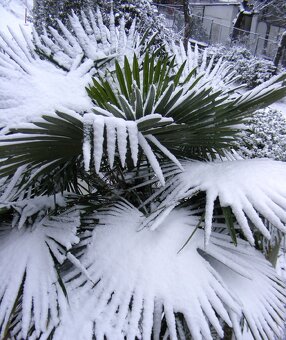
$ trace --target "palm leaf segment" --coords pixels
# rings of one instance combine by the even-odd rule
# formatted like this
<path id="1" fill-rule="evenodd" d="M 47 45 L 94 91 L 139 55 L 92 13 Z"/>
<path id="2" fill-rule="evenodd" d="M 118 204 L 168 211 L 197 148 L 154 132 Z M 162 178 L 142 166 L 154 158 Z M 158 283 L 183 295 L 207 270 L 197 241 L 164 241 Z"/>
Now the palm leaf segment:
<path id="1" fill-rule="evenodd" d="M 147 338 L 160 339 L 165 335 L 173 339 L 185 339 L 184 334 L 190 333 L 193 339 L 212 339 L 210 328 L 214 328 L 219 336 L 223 337 L 222 321 L 234 328 L 236 337 L 241 338 L 240 319 L 244 314 L 255 336 L 267 334 L 272 339 L 275 333 L 278 337 L 283 327 L 282 318 L 285 298 L 283 285 L 271 267 L 261 255 L 245 242 L 241 241 L 237 247 L 231 245 L 229 237 L 215 233 L 211 237 L 209 245 L 205 250 L 203 231 L 198 229 L 194 234 L 191 241 L 182 251 L 177 253 L 185 241 L 194 231 L 199 219 L 188 210 L 174 210 L 155 232 L 151 232 L 147 229 L 136 231 L 144 218 L 138 210 L 128 205 L 122 203 L 94 216 L 99 222 L 88 250 L 81 260 L 83 264 L 88 270 L 90 280 L 74 271 L 66 277 L 71 298 L 71 310 L 63 316 L 61 325 L 55 333 L 55 339 L 65 339 L 82 334 L 84 328 L 88 340 L 94 335 L 97 339 L 124 339 Z M 248 288 L 241 294 L 241 285 Z M 249 300 L 255 301 L 256 304 L 249 304 Z M 164 325 L 168 326 L 164 335 Z M 258 288 L 263 285 L 263 292 Z M 72 296 L 77 296 L 73 301 Z"/>
<path id="2" fill-rule="evenodd" d="M 253 253 L 246 244 L 236 249 L 229 246 L 230 240 L 215 234 L 211 237 L 207 233 L 208 248 L 204 249 L 203 234 L 198 230 L 193 241 L 184 251 L 195 259 L 195 264 L 188 262 L 188 256 L 175 255 L 198 223 L 197 219 L 185 221 L 183 225 L 175 228 L 171 218 L 176 217 L 176 212 L 171 212 L 170 221 L 151 234 L 146 228 L 140 236 L 136 231 L 146 221 L 137 210 L 127 207 L 112 210 L 100 218 L 105 227 L 96 228 L 93 245 L 83 259 L 83 264 L 91 268 L 83 280 L 80 276 L 66 285 L 71 292 L 80 285 L 83 291 L 82 298 L 87 294 L 89 301 L 85 302 L 86 310 L 96 310 L 90 320 L 83 315 L 77 318 L 81 326 L 87 321 L 87 330 L 93 330 L 95 321 L 95 334 L 99 339 L 104 336 L 118 338 L 140 336 L 141 324 L 143 335 L 149 338 L 154 321 L 154 334 L 158 339 L 162 322 L 167 322 L 169 335 L 176 340 L 181 323 L 176 313 L 183 314 L 192 335 L 197 339 L 204 337 L 211 340 L 209 327 L 204 314 L 220 336 L 223 331 L 217 316 L 234 327 L 237 337 L 239 333 L 238 321 L 243 311 L 255 336 L 279 334 L 281 319 L 279 315 L 284 303 L 279 280 L 263 260 L 255 260 L 256 267 L 252 265 Z M 117 64 L 108 81 L 97 78 L 89 89 L 89 94 L 95 105 L 94 112 L 83 116 L 69 112 L 49 115 L 34 124 L 17 128 L 1 139 L 1 177 L 11 176 L 17 168 L 21 167 L 12 179 L 8 177 L 8 186 L 3 194 L 6 204 L 10 205 L 17 195 L 14 191 L 13 183 L 23 179 L 21 170 L 25 173 L 26 165 L 37 179 L 55 166 L 61 167 L 80 159 L 83 149 L 85 168 L 89 169 L 92 150 L 96 171 L 100 171 L 101 157 L 108 159 L 110 167 L 115 161 L 115 144 L 117 139 L 119 157 L 123 166 L 131 160 L 136 165 L 139 145 L 161 182 L 165 183 L 157 157 L 166 156 L 178 163 L 175 157 L 207 157 L 215 151 L 221 154 L 233 142 L 238 129 L 236 125 L 262 102 L 266 105 L 285 94 L 285 87 L 280 83 L 284 76 L 269 81 L 266 85 L 234 99 L 209 86 L 204 78 L 193 70 L 187 76 L 183 75 L 184 65 L 177 66 L 174 60 L 157 58 L 147 54 L 142 64 L 135 57 L 131 63 L 126 58 L 121 66 Z M 11 253 L 20 248 L 27 256 L 19 264 L 17 282 L 9 288 L 7 279 L 0 284 L 2 295 L 1 326 L 6 326 L 13 308 L 10 303 L 2 304 L 10 296 L 15 300 L 26 275 L 38 274 L 38 265 L 32 254 L 33 244 L 41 244 L 40 268 L 49 265 L 47 271 L 53 275 L 43 278 L 33 293 L 27 290 L 23 297 L 23 308 L 28 311 L 22 325 L 22 337 L 26 337 L 30 327 L 30 321 L 34 322 L 37 334 L 45 330 L 43 323 L 48 319 L 52 328 L 58 321 L 57 317 L 49 317 L 51 311 L 57 316 L 57 311 L 53 308 L 62 295 L 62 288 L 57 279 L 52 254 L 60 263 L 65 257 L 59 246 L 68 249 L 72 243 L 76 243 L 75 226 L 68 217 L 65 232 L 53 234 L 54 219 L 37 220 L 33 229 L 25 228 L 30 220 L 29 204 L 26 213 L 29 221 L 22 220 L 19 224 L 23 229 L 4 230 L 1 236 L 5 246 L 4 250 Z M 4 39 L 2 44 L 9 57 L 1 54 L 1 66 L 3 70 L 8 66 L 2 79 L 15 79 L 15 68 L 19 75 L 30 74 L 33 66 L 41 62 L 33 51 L 31 43 L 27 40 L 27 48 L 17 41 L 11 42 Z M 167 188 L 171 194 L 176 180 L 186 186 L 185 190 L 175 192 L 170 203 L 175 206 L 181 199 L 189 198 L 196 190 L 206 191 L 209 196 L 207 210 L 210 221 L 213 201 L 217 196 L 222 200 L 222 204 L 237 209 L 237 204 L 223 191 L 215 191 L 207 185 L 209 177 L 205 172 L 204 182 L 198 182 L 198 176 L 187 178 L 188 164 L 181 163 L 187 170 L 168 182 Z M 255 300 L 261 311 L 247 309 L 249 297 L 246 292 L 240 297 L 238 287 L 232 294 L 227 285 L 235 285 L 225 271 L 230 265 L 226 260 L 230 255 L 236 258 L 235 272 L 242 274 L 240 285 L 251 282 L 249 276 L 255 271 L 265 290 L 264 300 L 256 294 Z M 249 207 L 249 201 L 260 212 L 259 202 L 243 195 L 237 220 L 244 213 L 258 223 L 258 218 Z M 139 259 L 148 259 L 146 269 L 134 260 L 128 271 L 133 275 L 130 281 L 126 274 L 126 260 L 134 250 L 133 244 L 139 247 Z M 155 281 L 157 268 L 167 265 L 159 252 L 170 247 L 170 271 L 166 270 L 167 277 Z M 199 281 L 191 274 L 186 281 L 194 290 L 187 289 L 184 285 L 187 267 L 196 268 L 197 263 L 208 279 Z M 275 213 L 268 218 L 284 217 L 279 209 L 284 199 L 271 191 L 270 195 Z M 61 337 L 75 321 L 69 321 L 70 313 L 66 314 L 63 323 L 67 328 L 59 328 L 55 336 Z M 10 263 L 5 253 L 1 266 L 11 279 Z M 195 317 L 183 302 L 187 296 L 190 305 L 201 317 L 199 322 L 194 322 Z M 96 283 L 93 299 L 85 290 Z M 158 249 L 154 243 L 154 235 L 161 235 L 161 243 Z M 72 301 L 72 314 L 78 316 L 76 301 Z M 52 294 L 52 306 L 46 306 L 48 294 Z M 51 292 L 50 284 L 55 282 L 57 294 Z M 118 240 L 127 238 L 129 242 L 119 245 Z M 146 285 L 146 277 L 152 278 L 152 285 Z M 252 293 L 261 292 L 254 283 Z M 35 305 L 43 312 L 33 314 Z M 173 274 L 180 269 L 180 281 Z M 127 135 L 129 139 L 130 157 L 127 152 Z M 81 72 L 80 63 L 75 62 L 75 68 Z M 122 215 L 126 216 L 126 225 L 121 222 Z M 121 250 L 130 245 L 123 257 Z M 134 217 L 135 224 L 130 225 L 130 216 Z M 108 130 L 113 140 L 103 134 Z M 204 285 L 204 290 L 198 289 L 198 283 Z M 107 155 L 103 152 L 105 139 Z M 175 285 L 165 286 L 168 280 Z M 112 323 L 104 323 L 111 316 Z M 178 296 L 177 292 L 183 292 L 184 296 Z M 73 228 L 67 238 L 69 227 Z M 78 333 L 76 328 L 71 337 Z M 263 195 L 264 203 L 269 201 Z M 161 319 L 163 309 L 165 320 Z M 175 246 L 170 242 L 176 239 Z M 267 275 L 262 274 L 266 267 Z M 152 264 L 156 258 L 157 266 Z M 112 275 L 109 268 L 114 268 Z M 206 231 L 209 225 L 206 220 Z M 84 285 L 87 276 L 89 281 Z"/>
<path id="3" fill-rule="evenodd" d="M 196 44 L 193 49 L 189 42 L 188 45 L 187 52 L 181 40 L 178 44 L 172 43 L 166 46 L 169 54 L 175 56 L 177 68 L 177 71 L 179 71 L 179 67 L 184 63 L 186 64 L 182 73 L 186 77 L 195 67 L 199 74 L 204 74 L 204 80 L 208 82 L 214 89 L 219 90 L 223 90 L 223 92 L 233 92 L 244 85 L 235 86 L 235 83 L 239 80 L 239 76 L 235 76 L 236 74 L 232 69 L 230 65 L 221 58 L 215 63 L 214 56 L 210 56 L 207 49 L 205 49 L 201 52 Z"/>

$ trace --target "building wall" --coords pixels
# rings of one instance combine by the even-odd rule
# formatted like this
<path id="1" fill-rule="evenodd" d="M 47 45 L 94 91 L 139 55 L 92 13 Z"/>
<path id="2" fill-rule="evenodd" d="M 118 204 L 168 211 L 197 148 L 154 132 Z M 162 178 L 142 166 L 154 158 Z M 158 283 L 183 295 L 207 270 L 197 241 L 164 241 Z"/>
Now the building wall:
<path id="1" fill-rule="evenodd" d="M 216 4 L 192 5 L 192 12 L 196 15 L 203 17 L 202 24 L 205 31 L 205 34 L 209 37 L 209 41 L 212 41 L 212 43 L 225 43 L 229 40 L 231 32 L 231 28 L 233 25 L 233 21 L 238 14 L 239 8 L 237 4 L 224 4 Z"/>
<path id="2" fill-rule="evenodd" d="M 233 25 L 233 21 L 236 16 L 238 12 L 238 6 L 236 5 L 229 5 L 228 4 L 224 5 L 206 6 L 205 5 L 204 16 L 207 17 L 211 17 L 214 21 L 216 23 L 228 26 L 232 26 Z"/>

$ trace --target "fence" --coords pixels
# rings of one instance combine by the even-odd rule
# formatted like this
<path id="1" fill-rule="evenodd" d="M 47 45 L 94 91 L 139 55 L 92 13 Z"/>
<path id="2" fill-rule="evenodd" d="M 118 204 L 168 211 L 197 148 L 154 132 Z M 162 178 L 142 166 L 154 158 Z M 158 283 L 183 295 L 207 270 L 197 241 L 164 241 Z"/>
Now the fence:
<path id="1" fill-rule="evenodd" d="M 251 32 L 227 26 L 217 22 L 213 18 L 191 14 L 191 34 L 190 39 L 197 41 L 200 45 L 207 45 L 222 44 L 227 46 L 238 45 L 247 48 L 253 55 L 271 60 L 273 60 L 277 52 L 279 41 L 279 36 L 277 36 L 277 40 L 267 39 L 256 33 Z M 180 6 L 161 5 L 157 4 L 158 11 L 164 15 L 166 19 L 167 26 L 180 35 L 183 35 L 184 29 L 184 16 Z M 284 56 L 282 56 L 282 63 L 286 61 L 286 54 L 284 49 Z"/>

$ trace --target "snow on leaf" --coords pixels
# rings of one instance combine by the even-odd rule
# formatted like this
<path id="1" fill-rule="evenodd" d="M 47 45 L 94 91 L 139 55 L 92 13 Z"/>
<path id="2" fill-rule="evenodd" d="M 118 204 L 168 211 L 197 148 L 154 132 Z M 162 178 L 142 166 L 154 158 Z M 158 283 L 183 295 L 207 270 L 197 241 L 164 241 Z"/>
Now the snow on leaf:
<path id="1" fill-rule="evenodd" d="M 135 122 L 129 121 L 127 125 L 129 141 L 131 151 L 132 161 L 133 159 L 133 164 L 136 165 L 138 160 L 138 143 L 139 145 L 138 138 L 138 130 L 137 125 Z"/>
<path id="2" fill-rule="evenodd" d="M 93 138 L 94 146 L 94 160 L 96 173 L 98 173 L 100 169 L 100 166 L 102 158 L 103 152 L 104 132 L 104 118 L 101 116 L 95 116 L 94 114 L 93 123 L 93 134 L 94 140 Z"/>
<path id="3" fill-rule="evenodd" d="M 234 77 L 234 73 L 231 69 L 231 67 L 228 67 L 226 62 L 224 62 L 222 57 L 215 65 L 213 68 L 214 58 L 210 59 L 210 61 L 207 61 L 210 56 L 207 50 L 200 54 L 197 45 L 193 48 L 190 44 L 188 45 L 187 54 L 184 48 L 182 41 L 181 40 L 180 45 L 172 44 L 170 47 L 170 52 L 174 54 L 176 58 L 178 71 L 181 65 L 186 61 L 186 65 L 183 70 L 182 75 L 182 79 L 188 76 L 191 71 L 196 70 L 198 71 L 193 74 L 194 79 L 202 74 L 203 76 L 196 86 L 198 88 L 207 83 L 212 86 L 213 90 L 220 90 L 229 91 L 229 85 L 234 83 L 237 79 L 237 77 Z"/>
<path id="4" fill-rule="evenodd" d="M 124 18 L 119 29 L 115 26 L 115 20 L 113 12 L 110 13 L 110 21 L 108 27 L 103 24 L 102 14 L 98 8 L 95 14 L 91 9 L 88 14 L 82 13 L 80 17 L 73 13 L 70 17 L 70 21 L 71 29 L 67 28 L 62 22 L 58 20 L 58 24 L 60 28 L 61 32 L 51 29 L 55 41 L 48 46 L 49 53 L 56 62 L 60 64 L 65 60 L 65 67 L 70 70 L 72 62 L 77 55 L 82 55 L 83 62 L 88 59 L 96 62 L 100 62 L 104 59 L 112 58 L 115 56 L 120 59 L 127 52 L 131 55 L 138 52 L 137 35 L 137 30 L 132 30 L 128 32 L 128 39 L 122 40 L 120 37 L 123 33 L 126 37 L 125 28 L 125 23 Z M 37 47 L 42 51 L 42 45 L 41 40 L 47 42 L 48 36 L 44 33 L 37 42 Z M 66 40 L 62 39 L 62 34 L 64 34 Z M 69 44 L 67 46 L 67 40 Z"/>
<path id="5" fill-rule="evenodd" d="M 127 126 L 126 121 L 125 121 L 122 119 L 117 119 L 117 124 L 116 128 L 117 132 L 117 145 L 119 153 L 119 155 L 122 167 L 125 167 L 125 163 L 127 150 Z"/>
<path id="6" fill-rule="evenodd" d="M 21 325 L 21 338 L 26 338 L 32 322 L 34 324 L 37 337 L 51 325 L 56 326 L 59 321 L 59 312 L 67 306 L 63 291 L 59 282 L 58 275 L 56 268 L 55 259 L 61 264 L 65 258 L 65 249 L 69 249 L 73 244 L 79 241 L 76 235 L 76 230 L 79 224 L 79 217 L 77 213 L 73 212 L 66 212 L 51 218 L 45 217 L 31 226 L 26 225 L 20 229 L 12 228 L 6 224 L 2 225 L 0 233 L 0 268 L 1 272 L 0 291 L 0 297 L 1 301 L 0 310 L 0 325 L 4 330 L 13 311 L 13 303 L 19 303 L 17 296 L 22 285 L 23 289 L 21 304 L 21 319 L 18 321 Z"/>
<path id="7" fill-rule="evenodd" d="M 84 127 L 83 152 L 84 157 L 85 169 L 89 169 L 91 158 L 87 152 L 91 152 L 90 137 L 91 132 L 93 135 L 93 155 L 96 171 L 99 172 L 104 150 L 103 149 L 105 137 L 107 142 L 107 156 L 111 167 L 113 167 L 116 149 L 116 143 L 120 161 L 123 168 L 125 166 L 126 156 L 128 147 L 129 147 L 134 167 L 137 165 L 139 145 L 141 147 L 150 164 L 161 183 L 165 183 L 163 172 L 154 152 L 143 135 L 140 131 L 140 128 L 150 128 L 155 125 L 154 121 L 165 122 L 172 122 L 173 119 L 165 118 L 158 114 L 151 114 L 135 121 L 126 120 L 121 118 L 101 116 L 99 110 L 98 114 L 89 113 L 84 115 L 83 123 Z M 170 159 L 177 165 L 182 168 L 179 162 L 156 138 L 149 134 L 146 136 L 164 155 Z"/>
<path id="8" fill-rule="evenodd" d="M 272 321 L 270 329 L 259 319 L 256 325 L 269 334 L 279 334 L 283 320 L 279 313 L 284 301 L 282 284 L 273 270 L 261 254 L 251 248 L 246 242 L 240 242 L 236 248 L 229 237 L 215 233 L 211 236 L 208 250 L 204 246 L 204 234 L 202 230 L 197 230 L 190 241 L 179 254 L 178 251 L 193 231 L 199 217 L 191 216 L 188 210 L 174 210 L 156 231 L 145 230 L 137 231 L 144 218 L 138 210 L 129 206 L 122 204 L 96 214 L 100 224 L 94 229 L 93 237 L 85 255 L 80 259 L 93 281 L 98 283 L 94 286 L 87 280 L 84 274 L 68 284 L 68 289 L 71 294 L 70 309 L 64 313 L 60 327 L 55 331 L 55 339 L 61 339 L 84 334 L 86 339 L 98 338 L 123 339 L 145 338 L 150 340 L 153 328 L 154 339 L 159 339 L 164 314 L 169 334 L 173 340 L 178 338 L 177 313 L 182 313 L 193 339 L 212 339 L 210 327 L 211 324 L 222 339 L 223 335 L 221 320 L 239 330 L 239 321 L 243 317 L 242 312 L 246 315 L 251 314 L 255 307 L 245 303 L 240 294 L 240 286 L 235 280 L 229 281 L 233 275 L 237 276 L 246 288 L 258 300 L 261 316 L 271 309 L 273 319 L 278 320 L 279 325 L 275 327 Z M 261 286 L 264 296 L 272 300 L 270 309 L 267 302 L 259 297 L 261 290 L 257 290 L 257 285 Z M 230 267 L 227 259 L 231 257 L 235 264 L 234 268 Z M 234 297 L 232 290 L 236 292 Z M 270 276 L 276 279 L 271 280 Z"/>
<path id="9" fill-rule="evenodd" d="M 0 118 L 0 126 L 13 124 L 34 119 L 46 113 L 52 112 L 63 107 L 72 108 L 79 112 L 86 110 L 91 109 L 92 105 L 90 100 L 86 93 L 85 89 L 91 77 L 87 75 L 81 77 L 77 76 L 76 71 L 65 72 L 48 61 L 40 59 L 40 57 L 30 52 L 30 48 L 26 47 L 26 53 L 31 56 L 27 59 L 18 45 L 13 47 L 16 58 L 11 54 L 10 58 L 7 58 L 7 53 L 10 49 L 8 40 L 6 43 L 2 42 L 0 52 L 0 64 L 3 59 L 8 66 L 9 72 L 8 78 L 1 71 L 0 80 L 0 86 L 1 90 L 0 105 L 1 109 Z M 21 63 L 19 64 L 19 58 L 21 58 Z"/>
<path id="10" fill-rule="evenodd" d="M 116 143 L 116 125 L 114 121 L 115 120 L 110 119 L 105 121 L 107 138 L 107 146 L 108 158 L 111 170 L 113 167 L 115 155 Z"/>
<path id="11" fill-rule="evenodd" d="M 138 52 L 137 39 L 137 33 L 134 29 L 129 33 L 133 36 L 122 40 L 114 24 L 114 18 L 111 19 L 110 28 L 103 26 L 100 16 L 89 15 L 93 29 L 88 25 L 83 24 L 87 19 L 84 14 L 81 18 L 75 15 L 71 16 L 71 31 L 58 20 L 61 33 L 50 27 L 53 41 L 45 31 L 40 38 L 35 30 L 29 37 L 23 29 L 21 34 L 15 35 L 11 29 L 10 36 L 0 32 L 0 85 L 1 89 L 0 104 L 1 111 L 0 116 L 0 126 L 30 120 L 63 107 L 71 108 L 79 112 L 90 111 L 92 106 L 85 89 L 93 76 L 98 72 L 93 63 L 97 61 L 114 59 L 119 53 L 127 54 L 131 57 Z M 115 34 L 109 39 L 109 29 Z M 123 31 L 126 26 L 123 21 Z M 112 63 L 108 66 L 112 68 Z M 121 43 L 119 47 L 119 38 Z"/>
<path id="12" fill-rule="evenodd" d="M 138 136 L 139 143 L 145 154 L 150 164 L 162 185 L 165 185 L 165 181 L 163 173 L 159 163 L 156 157 L 147 141 L 141 132 L 140 132 Z"/>
<path id="13" fill-rule="evenodd" d="M 199 191 L 205 192 L 207 199 L 205 222 L 206 222 L 206 244 L 210 236 L 210 232 L 213 216 L 213 207 L 214 201 L 218 198 L 221 206 L 231 208 L 245 236 L 252 245 L 254 240 L 249 223 L 250 220 L 254 225 L 267 238 L 271 237 L 261 218 L 263 216 L 277 228 L 282 232 L 286 232 L 286 228 L 284 224 L 286 223 L 286 195 L 285 197 L 286 188 L 285 175 L 286 167 L 285 163 L 266 159 L 253 159 L 251 160 L 239 160 L 220 162 L 183 162 L 184 172 L 178 175 L 168 183 L 170 195 L 166 199 L 165 204 L 169 205 L 172 202 L 178 202 L 180 199 L 192 196 Z"/>
<path id="14" fill-rule="evenodd" d="M 210 260 L 213 267 L 220 274 L 227 286 L 232 287 L 232 292 L 241 305 L 243 314 L 252 333 L 256 339 L 264 338 L 265 339 L 272 339 L 276 338 L 280 339 L 284 330 L 285 306 L 285 286 L 281 279 L 274 271 L 270 263 L 265 260 L 264 256 L 253 248 L 246 245 L 246 242 L 240 241 L 240 246 L 237 250 L 232 248 L 228 245 L 227 252 L 225 248 L 225 237 L 218 234 L 214 234 L 211 247 L 217 248 L 217 251 L 223 255 L 225 259 L 229 258 L 232 260 L 238 261 L 240 266 L 248 270 L 252 277 L 248 278 L 236 272 L 231 273 L 223 262 Z M 233 257 L 233 253 L 237 252 L 237 256 Z"/>

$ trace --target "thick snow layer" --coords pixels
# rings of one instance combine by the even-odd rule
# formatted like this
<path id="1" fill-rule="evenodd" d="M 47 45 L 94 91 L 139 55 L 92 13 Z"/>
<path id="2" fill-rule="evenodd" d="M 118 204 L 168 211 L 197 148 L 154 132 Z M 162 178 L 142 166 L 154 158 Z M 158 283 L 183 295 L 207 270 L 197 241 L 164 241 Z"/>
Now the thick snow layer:
<path id="1" fill-rule="evenodd" d="M 257 312 L 259 317 L 252 326 L 253 333 L 259 329 L 269 335 L 280 334 L 282 321 L 279 316 L 279 310 L 283 309 L 284 299 L 280 281 L 274 271 L 260 253 L 256 251 L 245 242 L 240 242 L 236 248 L 227 236 L 213 233 L 208 249 L 204 249 L 204 234 L 202 230 L 196 230 L 191 239 L 182 251 L 178 251 L 193 232 L 199 217 L 191 216 L 188 210 L 177 210 L 172 212 L 167 220 L 153 232 L 147 229 L 137 231 L 143 217 L 138 210 L 124 204 L 119 204 L 108 210 L 93 217 L 99 220 L 99 225 L 94 229 L 93 238 L 82 261 L 92 281 L 82 285 L 86 280 L 86 274 L 68 282 L 71 310 L 63 317 L 63 321 L 55 334 L 55 339 L 68 339 L 78 337 L 82 339 L 92 339 L 93 331 L 97 339 L 103 339 L 104 335 L 109 339 L 130 339 L 139 338 L 150 339 L 153 326 L 154 339 L 159 339 L 163 310 L 165 315 L 170 339 L 177 339 L 177 334 L 175 313 L 182 313 L 193 338 L 211 340 L 210 323 L 219 335 L 223 338 L 223 330 L 218 317 L 234 327 L 237 338 L 241 340 L 239 322 L 242 313 L 247 316 Z M 245 286 L 245 293 L 235 296 L 241 285 Z M 246 304 L 246 299 L 257 301 L 258 312 L 255 304 Z M 262 299 L 260 285 L 267 296 L 266 300 Z M 226 275 L 229 284 L 225 285 L 222 274 Z M 278 325 L 274 324 L 271 317 L 278 321 Z M 268 309 L 272 314 L 267 317 Z M 265 316 L 265 320 L 259 316 Z"/>
<path id="2" fill-rule="evenodd" d="M 265 226 L 261 218 L 260 214 L 281 231 L 285 233 L 285 229 L 286 216 L 285 212 L 286 206 L 286 186 L 285 177 L 286 165 L 284 162 L 274 161 L 267 159 L 252 159 L 250 160 L 239 160 L 220 162 L 183 162 L 182 164 L 185 170 L 175 178 L 166 183 L 170 187 L 168 196 L 161 204 L 161 208 L 169 209 L 168 207 L 175 204 L 184 198 L 191 197 L 200 191 L 206 192 L 205 235 L 207 244 L 210 236 L 212 224 L 214 205 L 215 200 L 218 198 L 222 207 L 231 207 L 232 210 L 245 236 L 250 243 L 254 244 L 254 239 L 251 228 L 249 225 L 249 220 L 255 225 L 266 238 L 270 238 L 269 230 Z M 148 218 L 152 221 L 152 215 Z"/>
<path id="3" fill-rule="evenodd" d="M 92 22 L 92 28 L 83 13 L 81 19 L 74 15 L 70 18 L 72 27 L 70 30 L 59 22 L 60 28 L 66 39 L 54 29 L 49 29 L 54 38 L 52 39 L 45 33 L 40 38 L 34 30 L 32 34 L 25 26 L 20 28 L 20 32 L 12 29 L 0 30 L 0 110 L 0 128 L 36 118 L 44 114 L 65 108 L 70 108 L 80 113 L 91 110 L 92 105 L 85 89 L 97 71 L 97 63 L 101 63 L 105 57 L 112 69 L 112 61 L 114 57 L 123 59 L 123 55 L 133 56 L 137 50 L 138 38 L 133 25 L 127 35 L 125 31 L 125 21 L 123 20 L 119 30 L 113 25 L 114 18 L 111 18 L 111 23 L 109 28 L 103 25 L 100 12 L 97 13 L 97 20 L 92 12 L 89 15 Z M 9 21 L 16 22 L 7 6 L 1 7 L 2 11 L 9 13 Z M 35 50 L 40 51 L 46 58 L 41 58 Z M 86 25 L 81 24 L 82 20 Z"/>
<path id="4" fill-rule="evenodd" d="M 29 13 L 32 7 L 32 0 L 23 1 L 25 0 L 3 0 L 0 4 L 0 31 L 8 31 L 7 26 L 11 27 L 16 33 L 20 30 L 18 25 L 25 25 L 26 30 L 30 31 L 32 25 L 28 20 L 25 24 L 25 11 L 27 8 L 27 14 Z"/>
<path id="5" fill-rule="evenodd" d="M 1 108 L 0 115 L 0 126 L 11 125 L 21 122 L 27 122 L 39 117 L 44 114 L 52 113 L 56 110 L 66 109 L 72 109 L 81 112 L 85 110 L 90 110 L 92 106 L 91 102 L 85 90 L 85 88 L 90 80 L 90 77 L 80 77 L 74 72 L 66 73 L 60 70 L 49 63 L 41 61 L 31 67 L 30 74 L 17 73 L 12 74 L 14 82 L 4 78 L 0 78 L 1 95 L 7 98 L 7 104 L 5 108 Z"/>
<path id="6" fill-rule="evenodd" d="M 27 338 L 27 334 L 30 328 L 30 322 L 34 322 L 36 335 L 38 339 L 42 331 L 45 331 L 48 318 L 53 328 L 59 321 L 58 316 L 59 310 L 65 307 L 67 302 L 64 297 L 64 293 L 58 280 L 58 275 L 54 263 L 54 258 L 61 264 L 66 257 L 64 248 L 69 249 L 71 245 L 78 242 L 76 231 L 79 224 L 79 217 L 77 213 L 66 213 L 50 219 L 47 217 L 38 218 L 35 222 L 32 228 L 12 229 L 8 226 L 2 225 L 0 233 L 1 248 L 0 251 L 0 269 L 1 273 L 0 288 L 0 323 L 5 327 L 9 319 L 14 304 L 10 302 L 15 300 L 23 280 L 23 297 L 21 305 L 22 310 L 21 327 L 21 333 L 18 338 Z"/>
<path id="7" fill-rule="evenodd" d="M 21 46 L 25 46 L 32 38 L 30 37 L 31 29 L 31 23 L 24 25 L 25 9 L 30 7 L 32 3 L 19 0 L 13 1 L 8 1 L 0 6 L 0 29 L 2 36 L 2 46 L 9 49 L 9 55 L 16 58 L 16 63 L 3 55 L 0 65 L 1 69 L 0 86 L 0 96 L 1 100 L 0 115 L 0 127 L 29 121 L 44 114 L 54 112 L 57 108 L 59 111 L 62 107 L 75 109 L 80 112 L 91 107 L 91 103 L 85 91 L 85 87 L 91 78 L 82 76 L 75 72 L 66 73 L 48 62 L 42 61 L 38 58 L 34 59 L 33 52 L 26 47 L 21 51 Z M 8 48 L 3 39 L 7 40 L 10 44 Z M 22 68 L 25 68 L 24 73 Z"/>

